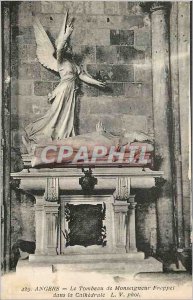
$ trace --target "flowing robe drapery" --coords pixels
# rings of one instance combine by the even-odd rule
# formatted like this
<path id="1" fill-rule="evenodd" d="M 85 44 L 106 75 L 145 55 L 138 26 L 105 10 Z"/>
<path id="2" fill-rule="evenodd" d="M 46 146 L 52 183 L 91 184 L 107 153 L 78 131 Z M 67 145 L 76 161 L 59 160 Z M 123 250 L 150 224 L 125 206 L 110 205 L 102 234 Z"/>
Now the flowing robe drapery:
<path id="1" fill-rule="evenodd" d="M 59 72 L 61 77 L 61 81 L 52 93 L 52 97 L 53 101 L 51 106 L 46 115 L 40 118 L 34 122 L 28 125 L 25 130 L 27 134 L 28 139 L 33 143 L 37 144 L 43 141 L 55 140 L 59 140 L 67 138 L 75 135 L 74 126 L 75 100 L 76 102 L 76 80 L 78 75 L 80 71 L 78 67 L 72 62 L 65 60 L 59 67 Z"/>

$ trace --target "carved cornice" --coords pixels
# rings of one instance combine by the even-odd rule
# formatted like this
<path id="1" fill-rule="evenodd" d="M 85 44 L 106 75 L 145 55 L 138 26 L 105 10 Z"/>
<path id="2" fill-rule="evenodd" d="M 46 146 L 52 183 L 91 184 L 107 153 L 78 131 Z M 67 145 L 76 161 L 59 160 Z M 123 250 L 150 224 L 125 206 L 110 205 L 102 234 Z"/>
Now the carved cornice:
<path id="1" fill-rule="evenodd" d="M 144 12 L 148 13 L 152 13 L 158 10 L 164 10 L 169 12 L 171 7 L 171 2 L 159 1 L 153 1 L 151 2 L 147 1 L 149 2 L 142 1 L 144 2 L 140 2 L 139 4 L 143 11 Z"/>
<path id="2" fill-rule="evenodd" d="M 118 177 L 117 180 L 117 185 L 116 190 L 114 194 L 114 198 L 117 200 L 122 201 L 127 201 L 129 199 L 130 193 L 130 177 Z"/>
<path id="3" fill-rule="evenodd" d="M 45 192 L 45 196 L 44 196 L 46 201 L 50 202 L 54 202 L 58 201 L 59 195 L 59 185 L 58 178 L 53 177 L 51 178 L 47 178 L 47 182 Z"/>

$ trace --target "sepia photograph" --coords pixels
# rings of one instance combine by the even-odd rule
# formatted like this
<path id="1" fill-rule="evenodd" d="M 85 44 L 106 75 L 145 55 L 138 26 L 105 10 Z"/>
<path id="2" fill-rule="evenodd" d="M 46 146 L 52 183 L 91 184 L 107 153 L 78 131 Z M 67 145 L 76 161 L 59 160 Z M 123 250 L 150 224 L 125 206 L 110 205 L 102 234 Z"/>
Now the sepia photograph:
<path id="1" fill-rule="evenodd" d="M 1 63 L 2 81 L 0 106 L 1 120 L 0 130 L 1 144 L 1 179 L 0 184 L 1 208 L 1 299 L 69 299 L 73 300 L 180 299 L 192 299 L 192 209 L 191 186 L 191 50 L 192 1 L 77 1 L 27 1 L 1 1 Z"/>

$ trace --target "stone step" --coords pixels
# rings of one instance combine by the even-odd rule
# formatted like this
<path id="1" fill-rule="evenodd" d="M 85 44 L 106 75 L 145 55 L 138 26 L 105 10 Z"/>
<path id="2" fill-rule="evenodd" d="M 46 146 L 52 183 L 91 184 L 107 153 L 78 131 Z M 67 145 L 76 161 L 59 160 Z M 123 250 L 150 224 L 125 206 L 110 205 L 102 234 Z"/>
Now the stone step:
<path id="1" fill-rule="evenodd" d="M 147 259 L 142 259 L 141 255 L 138 256 L 139 260 L 135 254 L 133 257 L 126 255 L 120 255 L 116 254 L 116 256 L 111 254 L 112 255 L 103 255 L 101 258 L 101 255 L 84 255 L 76 256 L 72 255 L 67 257 L 65 255 L 65 260 L 58 262 L 56 260 L 52 262 L 49 260 L 50 256 L 48 256 L 46 260 L 44 255 L 44 261 L 41 261 L 39 256 L 39 261 L 25 261 L 19 260 L 16 271 L 18 273 L 26 273 L 30 272 L 39 273 L 46 274 L 44 273 L 67 272 L 96 272 L 110 274 L 129 274 L 133 276 L 140 272 L 162 272 L 162 264 L 155 259 L 151 257 Z"/>
<path id="2" fill-rule="evenodd" d="M 148 272 L 157 272 L 162 271 L 162 264 L 154 259 L 155 258 L 151 258 L 140 261 L 135 259 L 133 260 L 121 261 L 117 262 L 113 261 L 106 261 L 104 260 L 100 262 L 98 261 L 97 263 L 93 261 L 93 262 L 88 263 L 58 264 L 53 264 L 53 270 L 54 272 L 69 271 L 98 271 L 104 273 L 112 274 L 113 273 L 117 273 L 122 274 L 120 273 L 129 274 L 136 274 L 140 272 L 144 272 L 145 269 L 147 273 Z"/>
<path id="3" fill-rule="evenodd" d="M 126 262 L 135 260 L 139 261 L 143 261 L 144 259 L 144 253 L 142 252 L 129 252 L 131 253 L 110 254 L 105 253 L 103 254 L 77 254 L 57 255 L 29 255 L 29 259 L 30 263 L 47 262 L 54 264 L 60 263 L 69 264 L 77 263 L 82 264 L 80 263 L 108 262 L 112 263 L 113 262 Z"/>

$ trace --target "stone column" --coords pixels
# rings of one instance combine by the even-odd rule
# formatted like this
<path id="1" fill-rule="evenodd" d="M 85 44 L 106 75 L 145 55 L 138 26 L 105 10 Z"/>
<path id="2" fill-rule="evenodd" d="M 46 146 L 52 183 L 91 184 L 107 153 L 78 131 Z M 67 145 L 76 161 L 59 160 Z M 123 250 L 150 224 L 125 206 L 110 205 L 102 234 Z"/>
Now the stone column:
<path id="1" fill-rule="evenodd" d="M 125 253 L 126 251 L 126 234 L 127 216 L 128 208 L 129 204 L 127 202 L 123 201 L 115 201 L 114 205 L 115 221 L 115 243 L 117 250 L 121 253 Z"/>
<path id="2" fill-rule="evenodd" d="M 179 242 L 179 247 L 190 247 L 191 239 L 191 222 L 192 216 L 191 209 L 192 211 L 191 202 L 192 204 L 191 197 L 191 84 L 192 84 L 190 75 L 191 69 L 191 36 L 190 26 L 191 22 L 191 2 L 183 2 L 181 1 L 176 3 L 178 7 L 178 54 L 179 76 L 179 96 L 180 128 L 181 150 L 181 156 L 180 156 L 182 171 L 183 197 L 182 196 L 183 202 L 182 208 L 184 225 L 183 231 L 183 235 L 180 236 L 181 232 L 179 232 L 179 236 L 181 239 Z M 179 200 L 179 206 L 181 206 L 181 202 Z M 178 213 L 181 214 L 180 208 Z M 180 176 L 179 172 L 178 174 L 179 178 Z M 180 225 L 179 228 L 180 231 Z"/>
<path id="3" fill-rule="evenodd" d="M 51 255 L 56 255 L 58 250 L 58 246 L 59 238 L 58 234 L 59 226 L 59 216 L 58 211 L 60 204 L 57 203 L 59 199 L 59 179 L 54 177 L 50 177 L 52 178 L 47 178 L 47 180 L 44 197 L 45 201 L 44 205 L 45 217 L 45 230 L 44 234 L 45 238 L 45 248 L 46 254 Z"/>
<path id="4" fill-rule="evenodd" d="M 40 196 L 36 196 L 35 212 L 36 234 L 36 248 L 35 255 L 42 255 L 46 254 L 51 255 L 56 255 L 58 246 L 57 243 L 59 242 L 58 231 L 59 220 L 59 216 L 58 212 L 60 204 L 58 204 L 59 196 L 59 182 L 58 178 L 47 178 L 46 182 L 45 191 L 44 195 Z"/>
<path id="5" fill-rule="evenodd" d="M 45 248 L 46 254 L 51 255 L 57 255 L 58 250 L 58 217 L 59 219 L 58 213 L 58 209 L 60 205 L 56 203 L 47 203 L 44 205 L 45 213 L 45 233 L 44 231 L 45 239 Z"/>
<path id="6" fill-rule="evenodd" d="M 43 196 L 36 196 L 35 213 L 35 217 L 36 239 L 36 246 L 35 255 L 43 255 L 47 254 L 50 255 L 56 255 L 58 246 L 57 243 L 59 240 L 57 234 L 58 236 L 58 210 L 60 205 L 56 203 L 50 202 L 45 201 L 45 200 Z"/>
<path id="7" fill-rule="evenodd" d="M 11 7 L 12 3 L 7 2 L 9 1 L 4 1 L 1 6 L 2 12 L 2 51 L 3 55 L 2 68 L 2 100 L 0 104 L 0 114 L 2 117 L 2 122 L 0 122 L 1 153 L 0 157 L 1 161 L 1 166 L 0 187 L 0 192 L 2 196 L 2 210 L 4 213 L 4 222 L 2 230 L 3 249 L 1 259 L 2 271 L 8 272 L 11 267 L 11 199 L 10 182 L 11 160 L 11 119 L 11 57 Z"/>
<path id="8" fill-rule="evenodd" d="M 132 194 L 129 198 L 129 203 L 128 201 L 129 207 L 128 214 L 128 218 L 126 232 L 126 252 L 137 252 L 136 243 L 136 234 L 135 217 L 135 208 L 137 203 L 135 202 L 134 201 L 135 196 L 133 195 Z"/>
<path id="9" fill-rule="evenodd" d="M 153 87 L 153 103 L 154 123 L 155 145 L 155 168 L 164 171 L 164 177 L 166 180 L 165 184 L 160 190 L 157 202 L 158 234 L 158 250 L 162 256 L 166 251 L 170 255 L 171 250 L 174 246 L 174 217 L 173 204 L 172 181 L 173 175 L 171 169 L 172 141 L 172 116 L 171 111 L 170 76 L 170 65 L 169 58 L 170 60 L 169 45 L 169 24 L 170 10 L 171 2 L 147 2 L 142 4 L 143 8 L 147 9 L 151 16 L 152 30 L 152 65 Z"/>
<path id="10" fill-rule="evenodd" d="M 131 182 L 131 178 L 123 176 L 117 178 L 117 183 L 116 190 L 114 196 L 116 200 L 114 204 L 115 218 L 115 230 L 116 246 L 123 252 L 137 252 L 136 243 L 136 239 L 135 216 L 135 208 L 136 204 L 134 201 L 134 195 L 130 195 Z"/>
<path id="11" fill-rule="evenodd" d="M 35 221 L 36 239 L 36 246 L 35 255 L 44 255 L 45 253 L 45 219 L 44 204 L 44 200 L 42 196 L 36 196 L 36 204 L 34 205 L 35 209 Z"/>
<path id="12" fill-rule="evenodd" d="M 181 140 L 180 131 L 183 125 L 180 122 L 180 110 L 179 93 L 181 89 L 178 84 L 181 84 L 181 80 L 179 80 L 179 65 L 181 70 L 184 67 L 180 65 L 180 60 L 183 66 L 186 58 L 181 59 L 179 50 L 180 50 L 179 32 L 181 32 L 181 35 L 184 34 L 184 30 L 183 26 L 178 27 L 179 16 L 182 16 L 181 11 L 179 15 L 178 6 L 179 5 L 177 2 L 173 2 L 172 4 L 170 20 L 170 40 L 171 72 L 171 78 L 172 100 L 173 122 L 173 139 L 174 155 L 175 189 L 175 223 L 177 232 L 176 235 L 177 238 L 176 243 L 179 248 L 184 248 L 184 231 L 183 208 L 183 198 L 182 175 L 182 165 Z M 188 70 L 188 66 L 186 66 L 185 72 L 189 78 Z M 186 135 L 186 142 L 188 145 L 188 139 Z M 184 90 L 183 92 L 183 104 L 184 102 Z M 188 86 L 185 85 L 185 86 L 188 91 Z M 185 14 L 185 18 L 189 17 Z M 183 51 L 180 53 L 185 53 L 183 48 Z M 188 104 L 184 106 L 188 108 Z M 186 134 L 189 130 L 185 130 Z"/>

